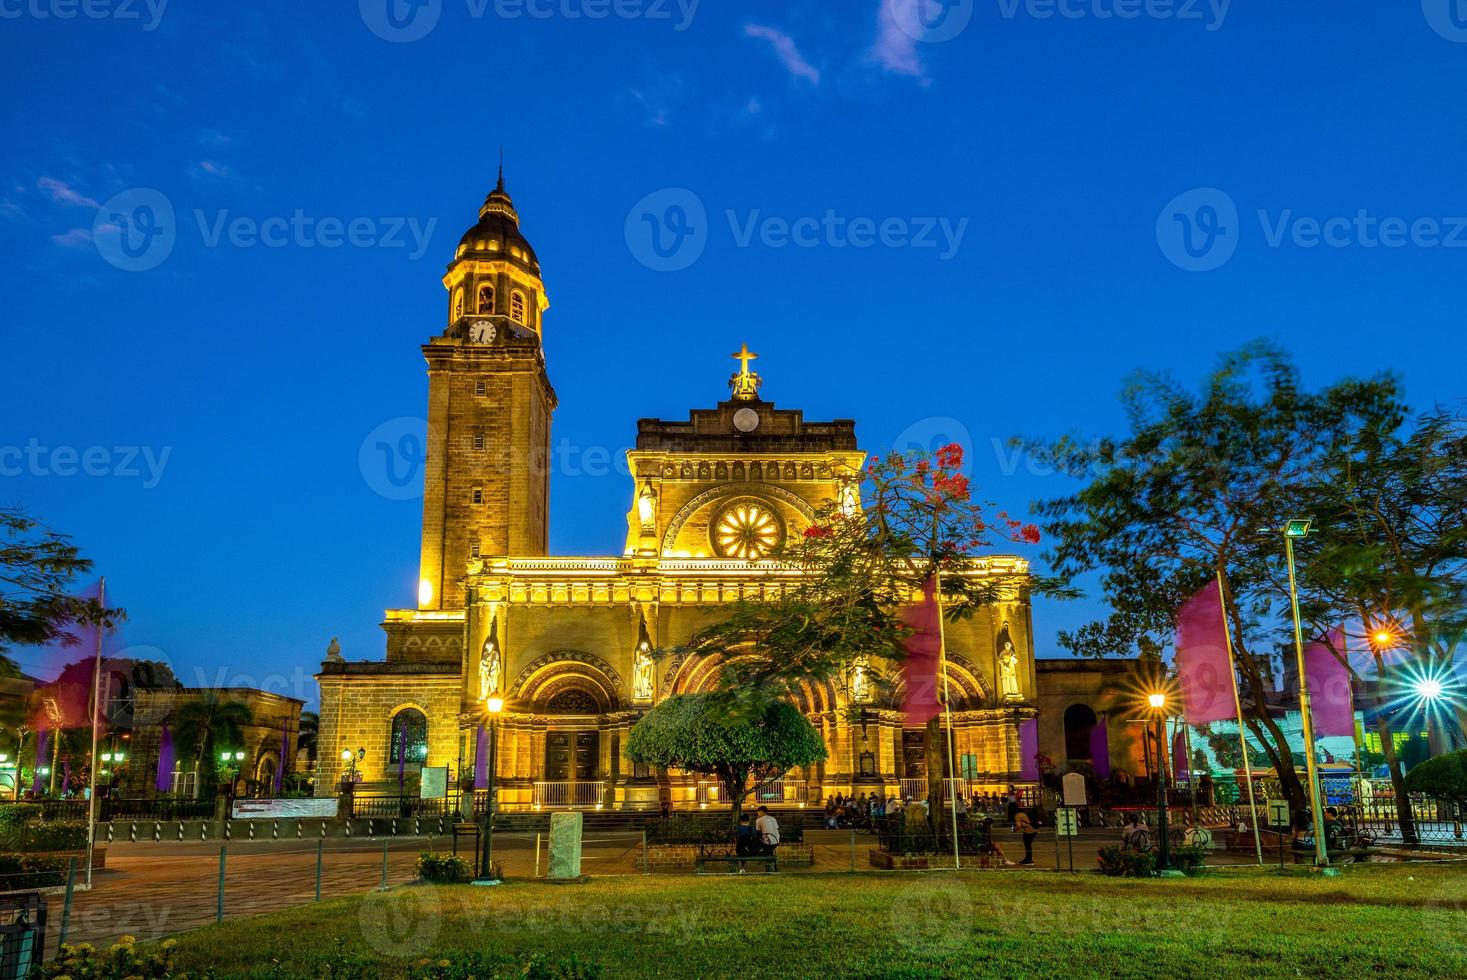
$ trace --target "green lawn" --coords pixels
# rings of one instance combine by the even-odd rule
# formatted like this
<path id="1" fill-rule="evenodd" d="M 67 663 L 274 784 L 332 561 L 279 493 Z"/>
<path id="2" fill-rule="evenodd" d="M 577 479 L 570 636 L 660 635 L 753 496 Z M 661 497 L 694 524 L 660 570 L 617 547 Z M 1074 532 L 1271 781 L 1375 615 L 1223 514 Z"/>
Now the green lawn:
<path id="1" fill-rule="evenodd" d="M 574 959 L 605 976 L 823 975 L 832 977 L 973 975 L 1168 976 L 1376 976 L 1389 978 L 1467 976 L 1467 865 L 1395 865 L 1353 868 L 1334 878 L 1315 878 L 1303 872 L 1216 871 L 1200 878 L 1137 881 L 1017 871 L 963 873 L 598 878 L 584 884 L 512 883 L 495 888 L 411 886 L 203 929 L 180 938 L 177 967 L 229 976 L 417 976 L 554 975 Z M 478 950 L 473 968 L 424 973 L 423 960 L 460 957 Z M 527 959 L 538 952 L 545 961 L 523 973 Z"/>

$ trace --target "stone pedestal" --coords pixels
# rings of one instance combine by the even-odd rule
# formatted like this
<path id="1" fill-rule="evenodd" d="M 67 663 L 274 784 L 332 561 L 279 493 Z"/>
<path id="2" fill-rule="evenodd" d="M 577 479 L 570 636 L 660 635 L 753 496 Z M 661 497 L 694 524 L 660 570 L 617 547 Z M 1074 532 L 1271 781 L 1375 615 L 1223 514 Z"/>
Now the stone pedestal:
<path id="1" fill-rule="evenodd" d="M 555 812 L 551 816 L 549 851 L 549 880 L 575 880 L 581 876 L 581 866 L 583 815 L 579 812 Z"/>
<path id="2" fill-rule="evenodd" d="M 631 780 L 622 787 L 622 808 L 629 810 L 645 810 L 654 811 L 658 809 L 660 804 L 660 789 L 655 780 Z"/>

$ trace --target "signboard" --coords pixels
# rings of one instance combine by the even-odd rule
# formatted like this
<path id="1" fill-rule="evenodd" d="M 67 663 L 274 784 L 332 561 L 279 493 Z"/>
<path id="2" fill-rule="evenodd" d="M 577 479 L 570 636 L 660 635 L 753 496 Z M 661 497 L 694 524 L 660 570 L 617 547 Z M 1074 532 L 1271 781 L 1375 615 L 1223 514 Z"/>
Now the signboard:
<path id="1" fill-rule="evenodd" d="M 1269 817 L 1269 825 L 1277 827 L 1285 827 L 1290 825 L 1290 809 L 1287 800 L 1271 799 L 1267 803 L 1267 809 Z"/>
<path id="2" fill-rule="evenodd" d="M 447 798 L 448 774 L 448 765 L 436 767 L 423 767 L 421 771 L 420 792 L 420 798 L 427 800 L 439 800 Z"/>
<path id="3" fill-rule="evenodd" d="M 1058 837 L 1074 837 L 1079 835 L 1079 822 L 1077 810 L 1067 806 L 1056 809 L 1056 832 Z"/>
<path id="4" fill-rule="evenodd" d="M 337 800 L 333 797 L 319 798 L 271 799 L 239 799 L 234 801 L 231 817 L 237 819 L 331 819 L 337 815 Z"/>
<path id="5" fill-rule="evenodd" d="M 1062 782 L 1062 789 L 1064 805 L 1068 807 L 1086 806 L 1087 802 L 1087 796 L 1084 776 L 1077 772 L 1071 772 L 1064 775 Z"/>

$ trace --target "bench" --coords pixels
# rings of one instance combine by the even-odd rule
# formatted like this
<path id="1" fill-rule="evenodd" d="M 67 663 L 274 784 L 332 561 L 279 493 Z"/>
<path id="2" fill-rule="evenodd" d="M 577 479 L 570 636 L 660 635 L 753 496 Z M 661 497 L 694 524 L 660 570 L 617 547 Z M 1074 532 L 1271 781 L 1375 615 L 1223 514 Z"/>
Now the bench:
<path id="1" fill-rule="evenodd" d="M 460 837 L 470 837 L 473 841 L 473 846 L 469 853 L 476 858 L 479 848 L 480 836 L 482 829 L 480 824 L 467 822 L 455 822 L 452 827 L 452 854 L 457 857 Z"/>
<path id="2" fill-rule="evenodd" d="M 735 864 L 738 871 L 743 871 L 746 865 L 751 862 L 764 864 L 766 873 L 778 873 L 778 861 L 777 854 L 762 854 L 740 855 L 722 845 L 700 845 L 695 862 L 695 873 L 704 874 L 706 864 L 710 862 L 720 862 L 729 866 L 729 873 L 733 873 Z"/>

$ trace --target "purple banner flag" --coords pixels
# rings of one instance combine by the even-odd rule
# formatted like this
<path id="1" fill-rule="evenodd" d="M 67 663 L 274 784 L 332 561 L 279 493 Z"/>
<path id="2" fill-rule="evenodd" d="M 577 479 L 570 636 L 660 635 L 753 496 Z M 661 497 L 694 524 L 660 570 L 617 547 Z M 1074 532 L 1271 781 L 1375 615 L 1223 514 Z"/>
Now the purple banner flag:
<path id="1" fill-rule="evenodd" d="M 1019 726 L 1020 778 L 1025 781 L 1037 781 L 1040 777 L 1037 755 L 1039 751 L 1038 738 L 1038 721 L 1034 717 L 1022 721 Z"/>
<path id="2" fill-rule="evenodd" d="M 1179 729 L 1173 735 L 1171 750 L 1172 775 L 1174 782 L 1190 782 L 1190 766 L 1186 751 L 1187 740 L 1183 732 Z"/>
<path id="3" fill-rule="evenodd" d="M 474 784 L 475 789 L 486 789 L 488 785 L 487 774 L 488 759 L 486 730 L 481 724 L 477 730 L 477 735 L 474 768 L 475 775 Z"/>
<path id="4" fill-rule="evenodd" d="M 158 793 L 169 793 L 172 788 L 172 775 L 175 762 L 175 754 L 172 733 L 169 725 L 165 722 L 162 726 L 157 770 L 155 778 L 155 788 Z"/>
<path id="5" fill-rule="evenodd" d="M 1315 736 L 1353 736 L 1355 729 L 1350 674 L 1345 662 L 1346 650 L 1343 630 L 1335 629 L 1330 632 L 1329 637 L 1310 644 L 1305 650 L 1305 667 L 1310 697 Z"/>
<path id="6" fill-rule="evenodd" d="M 1093 771 L 1096 778 L 1101 780 L 1108 779 L 1111 774 L 1108 739 L 1107 716 L 1102 715 L 1090 732 L 1090 751 Z"/>
<path id="7" fill-rule="evenodd" d="M 1227 627 L 1224 619 L 1219 581 L 1214 580 L 1183 604 L 1177 615 L 1176 666 L 1182 691 L 1184 720 L 1187 724 L 1200 725 L 1237 717 L 1233 693 L 1233 668 L 1229 654 Z"/>

